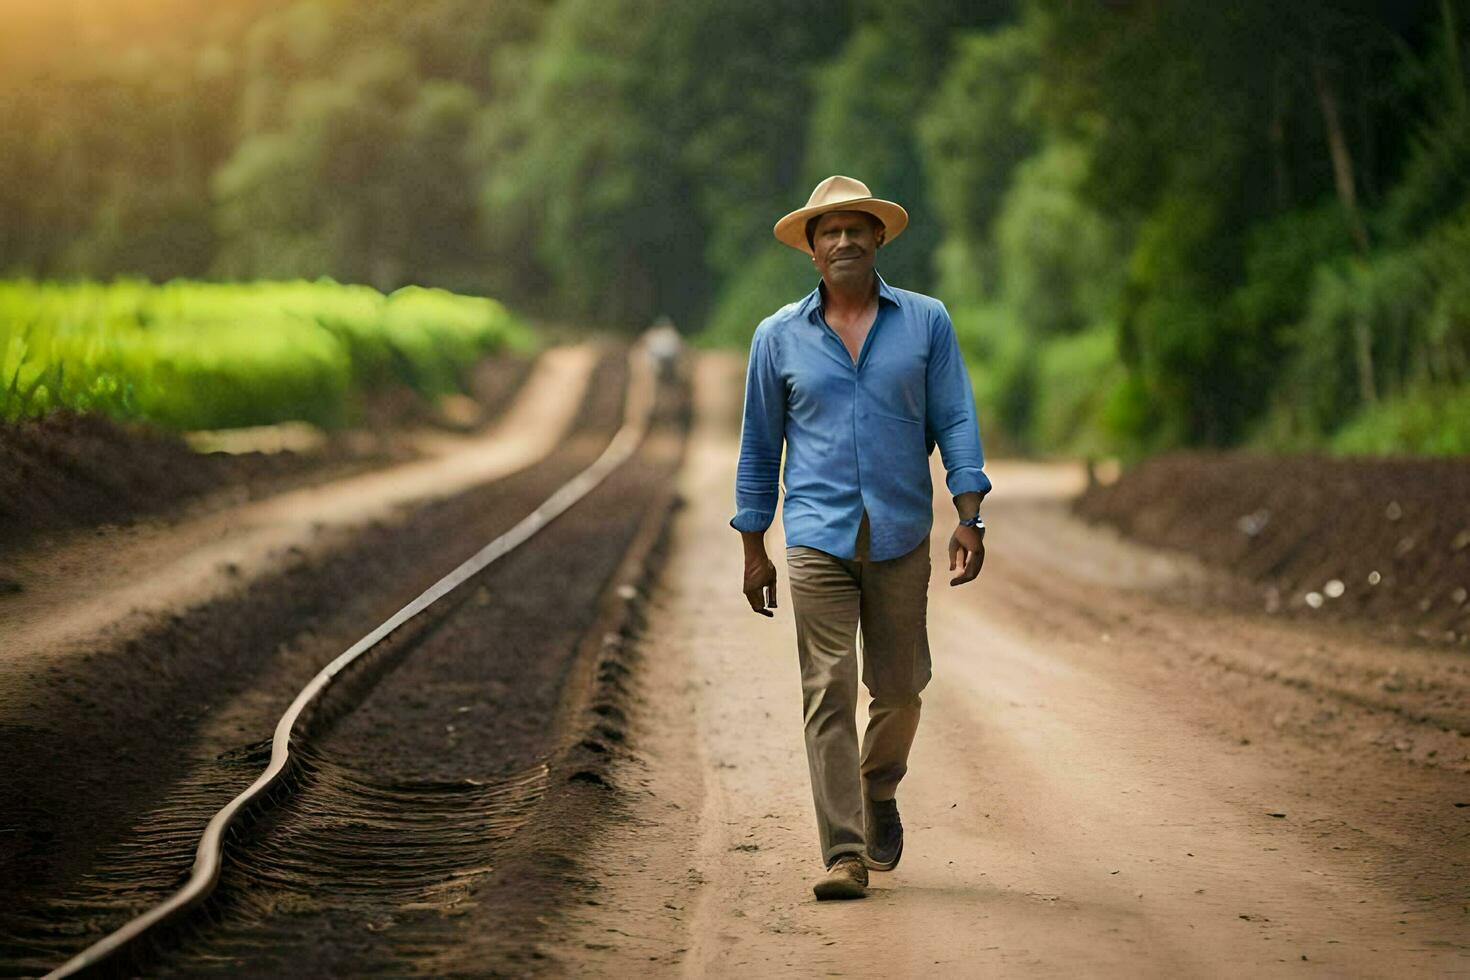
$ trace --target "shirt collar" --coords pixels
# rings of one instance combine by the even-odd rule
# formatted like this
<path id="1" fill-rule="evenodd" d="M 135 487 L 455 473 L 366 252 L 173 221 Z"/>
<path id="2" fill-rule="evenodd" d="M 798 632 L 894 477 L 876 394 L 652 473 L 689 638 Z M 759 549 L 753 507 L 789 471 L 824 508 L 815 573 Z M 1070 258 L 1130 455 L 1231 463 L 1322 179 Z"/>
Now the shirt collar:
<path id="1" fill-rule="evenodd" d="M 824 304 L 822 285 L 819 280 L 817 287 L 805 297 L 797 311 L 811 322 L 818 322 L 823 310 Z M 882 276 L 875 271 L 875 276 L 877 280 L 877 289 L 880 301 L 886 301 L 897 307 L 901 307 L 901 303 L 897 292 L 885 282 Z"/>

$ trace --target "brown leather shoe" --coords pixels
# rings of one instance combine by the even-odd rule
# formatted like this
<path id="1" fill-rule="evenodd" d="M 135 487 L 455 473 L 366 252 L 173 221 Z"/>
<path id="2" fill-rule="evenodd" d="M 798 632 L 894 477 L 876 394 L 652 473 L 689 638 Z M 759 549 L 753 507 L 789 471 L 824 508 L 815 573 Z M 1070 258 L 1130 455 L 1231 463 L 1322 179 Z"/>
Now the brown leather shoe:
<path id="1" fill-rule="evenodd" d="M 868 872 L 861 856 L 854 854 L 845 854 L 838 857 L 812 888 L 817 900 L 846 899 L 858 899 L 864 897 L 868 881 Z"/>
<path id="2" fill-rule="evenodd" d="M 890 871 L 899 863 L 903 848 L 903 829 L 895 800 L 877 801 L 870 800 L 866 809 L 866 866 L 875 871 Z"/>

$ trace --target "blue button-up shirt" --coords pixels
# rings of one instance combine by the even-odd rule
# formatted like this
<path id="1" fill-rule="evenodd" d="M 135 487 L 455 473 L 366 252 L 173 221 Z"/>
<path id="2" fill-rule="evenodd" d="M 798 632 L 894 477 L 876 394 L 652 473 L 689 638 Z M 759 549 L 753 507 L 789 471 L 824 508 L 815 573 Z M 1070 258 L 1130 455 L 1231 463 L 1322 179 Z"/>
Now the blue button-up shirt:
<path id="1" fill-rule="evenodd" d="M 776 507 L 783 440 L 786 452 L 783 521 L 787 546 L 807 546 L 851 560 L 864 510 L 870 523 L 869 559 L 877 561 L 900 557 L 917 547 L 932 526 L 932 486 L 927 457 L 938 444 L 950 493 L 989 492 L 971 387 L 950 318 L 942 303 L 925 295 L 891 287 L 878 277 L 878 312 L 855 364 L 840 337 L 825 321 L 821 287 L 760 323 L 751 341 L 736 486 L 737 512 L 730 523 L 738 531 L 761 532 L 771 524 Z"/>

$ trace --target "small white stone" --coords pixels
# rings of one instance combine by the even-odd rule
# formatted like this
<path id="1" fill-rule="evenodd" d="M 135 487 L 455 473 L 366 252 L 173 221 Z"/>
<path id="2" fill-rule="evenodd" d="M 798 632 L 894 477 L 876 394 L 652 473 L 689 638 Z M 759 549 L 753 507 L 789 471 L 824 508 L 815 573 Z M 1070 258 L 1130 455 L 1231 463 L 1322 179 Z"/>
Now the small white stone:
<path id="1" fill-rule="evenodd" d="M 1306 605 L 1313 609 L 1321 608 L 1324 602 L 1323 596 L 1317 592 L 1313 591 L 1307 593 L 1304 598 Z"/>
<path id="2" fill-rule="evenodd" d="M 1323 589 L 1324 594 L 1329 598 L 1339 598 L 1345 593 L 1345 584 L 1340 580 L 1334 579 L 1327 582 Z"/>

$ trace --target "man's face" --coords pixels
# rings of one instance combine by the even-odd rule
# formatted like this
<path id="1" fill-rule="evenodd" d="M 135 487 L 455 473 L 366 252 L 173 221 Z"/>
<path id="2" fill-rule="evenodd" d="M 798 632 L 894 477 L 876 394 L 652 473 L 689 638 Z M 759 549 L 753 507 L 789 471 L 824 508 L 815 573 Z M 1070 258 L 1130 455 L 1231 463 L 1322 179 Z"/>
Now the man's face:
<path id="1" fill-rule="evenodd" d="M 837 284 L 866 282 L 874 267 L 876 251 L 881 244 L 883 233 L 874 220 L 864 212 L 852 211 L 836 211 L 821 215 L 813 233 L 813 248 L 816 265 L 824 280 Z"/>

